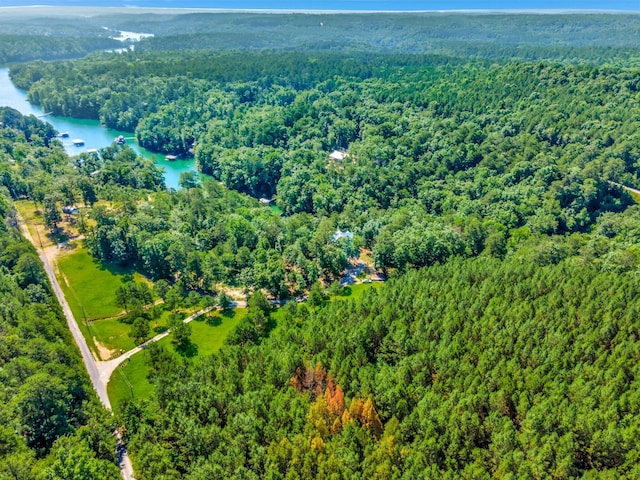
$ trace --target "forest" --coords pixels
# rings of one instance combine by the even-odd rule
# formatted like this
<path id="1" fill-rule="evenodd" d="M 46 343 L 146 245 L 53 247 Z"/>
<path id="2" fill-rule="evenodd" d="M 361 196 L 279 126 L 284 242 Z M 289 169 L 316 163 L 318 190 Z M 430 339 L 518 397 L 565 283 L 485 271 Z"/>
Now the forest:
<path id="1" fill-rule="evenodd" d="M 636 16 L 579 15 L 502 16 L 376 15 L 333 16 L 226 14 L 92 18 L 81 29 L 86 32 L 110 19 L 109 28 L 154 33 L 125 53 L 95 52 L 81 59 L 33 62 L 11 66 L 11 79 L 33 102 L 58 115 L 97 119 L 110 128 L 132 132 L 141 147 L 195 161 L 201 172 L 182 174 L 179 189 L 166 189 L 160 169 L 121 144 L 68 157 L 50 125 L 0 107 L 0 197 L 4 219 L 0 276 L 9 306 L 0 318 L 1 416 L 0 471 L 12 478 L 115 478 L 112 429 L 120 424 L 139 479 L 306 478 L 639 478 L 638 321 L 640 256 L 638 195 L 628 187 L 640 187 L 640 75 Z M 149 283 L 128 283 L 118 291 L 126 310 L 127 294 L 145 296 L 136 307 L 142 323 L 148 321 L 142 307 L 157 298 L 169 308 L 181 302 L 231 305 L 226 292 L 235 289 L 247 298 L 248 310 L 214 353 L 193 358 L 154 343 L 144 350 L 152 396 L 123 401 L 114 421 L 97 407 L 33 249 L 18 235 L 12 201 L 31 202 L 53 234 L 62 220 L 62 206 L 81 206 L 76 222 L 87 250 L 99 265 L 132 269 Z M 50 432 L 35 431 L 24 402 L 45 379 L 60 421 Z M 343 284 L 346 269 L 361 261 L 388 282 L 359 290 Z M 78 456 L 91 474 L 65 473 L 66 459 Z M 284 48 L 286 37 L 295 38 L 298 48 Z"/>
<path id="2" fill-rule="evenodd" d="M 206 283 L 204 271 L 222 271 L 225 281 L 268 289 L 275 296 L 308 288 L 320 275 L 330 282 L 362 246 L 372 251 L 376 268 L 393 272 L 440 263 L 452 256 L 473 256 L 486 252 L 500 258 L 523 237 L 588 232 L 602 212 L 620 212 L 633 201 L 629 195 L 610 182 L 639 186 L 638 107 L 640 76 L 634 69 L 521 62 L 493 65 L 435 57 L 326 54 L 211 54 L 187 71 L 194 55 L 132 53 L 121 55 L 102 54 L 73 62 L 73 70 L 65 63 L 31 63 L 12 68 L 11 75 L 18 85 L 29 88 L 29 98 L 63 114 L 97 116 L 109 126 L 134 129 L 140 145 L 168 153 L 194 156 L 200 169 L 233 190 L 255 197 L 274 198 L 286 216 L 280 218 L 263 209 L 261 214 L 244 213 L 243 226 L 227 227 L 224 234 L 212 213 L 191 212 L 184 227 L 168 225 L 168 215 L 204 207 L 218 195 L 211 185 L 170 195 L 181 207 L 147 209 L 144 216 L 157 218 L 153 223 L 130 216 L 100 216 L 92 249 L 99 258 L 127 263 L 138 261 L 153 278 L 171 279 L 186 273 Z M 182 264 L 169 262 L 160 273 L 142 259 L 149 233 L 162 252 L 181 251 Z M 337 228 L 356 232 L 356 245 L 331 245 L 330 236 Z M 275 261 L 266 270 L 278 273 L 279 281 L 259 279 L 268 259 Z M 328 159 L 331 150 L 341 150 L 349 155 L 339 162 Z M 60 86 L 83 93 L 62 98 Z M 167 232 L 188 229 L 186 239 Z M 122 234 L 111 228 L 122 219 Z M 103 223 L 112 240 L 99 233 Z M 164 209 L 164 226 L 158 223 Z"/>
<path id="3" fill-rule="evenodd" d="M 638 292 L 636 274 L 609 272 L 583 265 L 579 257 L 544 267 L 515 258 L 503 261 L 483 256 L 407 273 L 378 290 L 371 290 L 359 301 L 335 301 L 317 309 L 287 303 L 275 329 L 267 336 L 253 335 L 231 340 L 224 350 L 195 364 L 166 359 L 164 350 L 152 352 L 153 376 L 158 405 L 130 402 L 124 414 L 130 446 L 136 449 L 145 478 L 258 478 L 281 479 L 314 478 L 634 478 L 638 476 L 638 335 L 637 312 Z"/>

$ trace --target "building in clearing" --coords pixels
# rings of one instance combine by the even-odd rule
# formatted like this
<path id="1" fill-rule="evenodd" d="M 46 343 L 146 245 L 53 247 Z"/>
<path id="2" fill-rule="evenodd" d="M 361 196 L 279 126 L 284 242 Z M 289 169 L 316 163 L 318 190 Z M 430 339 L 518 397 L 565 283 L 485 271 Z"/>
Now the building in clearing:
<path id="1" fill-rule="evenodd" d="M 335 161 L 341 161 L 347 157 L 349 155 L 346 153 L 335 150 L 329 155 L 329 159 Z"/>

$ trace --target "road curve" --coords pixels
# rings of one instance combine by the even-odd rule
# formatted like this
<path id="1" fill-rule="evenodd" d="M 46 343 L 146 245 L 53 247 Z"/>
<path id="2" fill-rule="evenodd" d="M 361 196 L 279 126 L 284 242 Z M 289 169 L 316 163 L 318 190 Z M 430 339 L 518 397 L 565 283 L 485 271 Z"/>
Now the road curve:
<path id="1" fill-rule="evenodd" d="M 85 339 L 80 330 L 61 288 L 50 263 L 42 248 L 38 248 L 32 237 L 24 220 L 16 210 L 16 217 L 23 235 L 36 249 L 41 260 L 54 292 L 61 306 L 74 340 L 80 351 L 83 362 L 88 373 L 93 387 L 101 402 L 107 409 L 111 410 L 111 405 L 107 393 L 106 384 L 101 381 L 100 373 L 96 362 L 90 351 Z M 119 466 L 121 474 L 124 480 L 134 480 L 133 468 L 128 456 L 125 451 Z"/>

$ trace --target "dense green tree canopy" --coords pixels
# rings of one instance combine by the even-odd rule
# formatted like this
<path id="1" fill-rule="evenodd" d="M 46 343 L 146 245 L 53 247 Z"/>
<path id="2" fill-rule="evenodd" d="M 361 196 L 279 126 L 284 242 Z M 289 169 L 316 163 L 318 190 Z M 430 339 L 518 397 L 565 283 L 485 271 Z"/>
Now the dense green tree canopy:
<path id="1" fill-rule="evenodd" d="M 226 349 L 193 365 L 173 361 L 154 366 L 159 372 L 153 376 L 159 409 L 131 403 L 128 410 L 141 408 L 145 429 L 131 422 L 130 441 L 139 451 L 140 467 L 151 476 L 167 475 L 185 478 L 229 477 L 242 470 L 250 478 L 453 478 L 462 477 L 573 478 L 588 475 L 637 476 L 638 439 L 637 364 L 636 305 L 639 299 L 634 274 L 604 271 L 569 260 L 543 268 L 515 257 L 503 261 L 484 256 L 412 272 L 382 288 L 370 290 L 360 301 L 336 301 L 312 312 L 303 306 L 286 305 L 271 336 L 260 340 L 253 324 L 244 321 Z"/>
<path id="2" fill-rule="evenodd" d="M 90 207 L 84 242 L 99 261 L 132 267 L 151 278 L 170 311 L 183 300 L 239 287 L 249 296 L 249 310 L 215 355 L 193 359 L 172 354 L 156 344 L 147 348 L 152 399 L 124 404 L 122 418 L 140 478 L 435 478 L 638 478 L 638 334 L 637 323 L 640 210 L 624 185 L 640 187 L 640 82 L 636 16 L 369 15 L 335 16 L 227 14 L 219 16 L 146 16 L 138 26 L 156 34 L 127 53 L 98 53 L 77 61 L 39 62 L 12 67 L 11 77 L 37 103 L 58 114 L 100 119 L 106 126 L 132 131 L 142 146 L 183 157 L 193 156 L 203 174 L 183 176 L 179 191 L 165 191 L 160 170 L 118 145 L 68 159 L 49 126 L 9 109 L 0 109 L 0 212 L 10 217 L 10 198 L 27 197 L 46 211 L 53 226 L 61 204 L 81 201 Z M 45 472 L 46 478 L 109 478 L 113 453 L 101 426 L 93 438 L 83 425 L 95 421 L 75 354 L 55 339 L 68 337 L 32 250 L 7 226 L 0 236 L 0 377 L 0 471 Z M 339 282 L 353 256 L 370 263 L 392 280 L 354 300 L 342 298 Z M 151 335 L 144 305 L 150 302 L 150 290 L 132 282 L 117 293 L 138 342 Z M 170 321 L 179 352 L 189 349 L 190 326 L 174 311 Z M 274 311 L 270 302 L 309 292 L 306 304 L 288 303 Z M 307 46 L 278 52 L 285 40 Z M 217 303 L 228 308 L 231 300 L 220 292 Z M 233 43 L 239 50 L 274 48 L 270 51 L 225 51 Z M 126 16 L 113 21 L 123 28 L 132 25 Z M 249 25 L 256 36 L 242 36 Z"/>

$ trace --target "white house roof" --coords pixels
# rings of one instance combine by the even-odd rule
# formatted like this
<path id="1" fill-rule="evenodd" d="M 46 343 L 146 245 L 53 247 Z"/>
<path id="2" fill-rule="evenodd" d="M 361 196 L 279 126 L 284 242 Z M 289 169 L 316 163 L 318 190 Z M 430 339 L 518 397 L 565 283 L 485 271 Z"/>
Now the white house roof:
<path id="1" fill-rule="evenodd" d="M 348 231 L 344 231 L 344 232 L 339 229 L 332 236 L 332 241 L 336 241 L 341 238 L 345 238 L 352 239 L 354 234 L 353 233 L 353 232 Z"/>
<path id="2" fill-rule="evenodd" d="M 335 150 L 337 151 L 333 151 L 329 156 L 330 159 L 335 160 L 343 160 L 347 155 L 348 154 Z"/>

